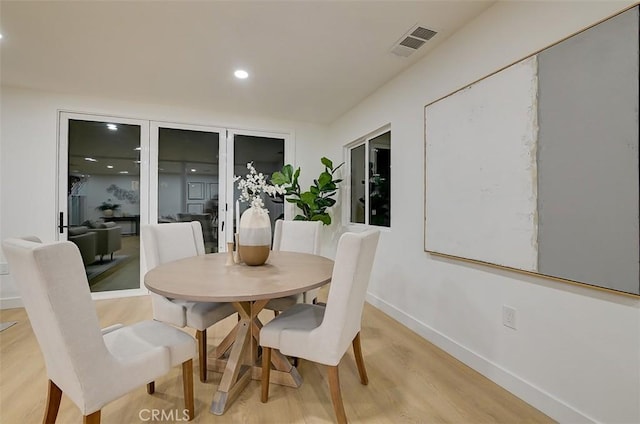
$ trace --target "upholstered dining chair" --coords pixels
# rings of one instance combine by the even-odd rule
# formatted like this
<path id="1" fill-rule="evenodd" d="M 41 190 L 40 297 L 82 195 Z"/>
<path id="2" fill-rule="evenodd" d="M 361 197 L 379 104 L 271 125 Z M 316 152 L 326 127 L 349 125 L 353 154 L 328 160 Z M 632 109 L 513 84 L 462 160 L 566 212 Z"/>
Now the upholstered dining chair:
<path id="1" fill-rule="evenodd" d="M 205 253 L 211 253 L 217 251 L 217 229 L 214 225 L 213 220 L 213 215 L 210 213 L 197 214 L 189 213 L 178 213 L 177 216 L 179 222 L 189 222 L 196 221 L 200 222 L 201 226 L 205 250 Z"/>
<path id="2" fill-rule="evenodd" d="M 129 326 L 115 325 L 101 331 L 78 246 L 71 242 L 39 243 L 35 237 L 22 239 L 8 239 L 3 242 L 3 249 L 10 265 L 32 327 L 44 357 L 48 378 L 48 397 L 43 422 L 47 424 L 55 422 L 63 392 L 77 405 L 84 417 L 83 423 L 99 423 L 103 406 L 136 388 L 147 384 L 148 393 L 154 393 L 154 380 L 168 373 L 173 366 L 182 364 L 185 405 L 191 420 L 194 416 L 193 377 L 192 362 L 196 349 L 195 340 L 189 334 L 157 321 L 143 321 Z"/>
<path id="3" fill-rule="evenodd" d="M 316 254 L 320 254 L 320 233 L 323 222 L 317 221 L 294 221 L 276 220 L 275 225 L 272 250 Z M 270 300 L 265 307 L 265 309 L 273 310 L 277 315 L 279 311 L 282 311 L 301 301 L 305 303 L 310 303 L 319 289 L 315 289 L 299 295 L 298 294 Z"/>
<path id="4" fill-rule="evenodd" d="M 196 338 L 198 342 L 199 371 L 200 381 L 205 382 L 207 377 L 207 328 L 236 312 L 231 303 L 205 302 L 196 302 L 167 298 L 155 293 L 150 293 L 152 301 L 154 319 L 180 327 L 188 327 L 196 330 Z M 156 224 L 149 224 L 143 225 L 141 235 L 143 252 L 147 271 L 167 262 L 199 255 L 205 255 L 205 251 L 201 225 L 198 221 Z"/>
<path id="5" fill-rule="evenodd" d="M 266 402 L 268 398 L 271 355 L 271 349 L 278 349 L 282 354 L 300 358 L 326 365 L 328 369 L 328 377 L 333 407 L 339 423 L 347 422 L 339 384 L 338 364 L 348 348 L 352 343 L 357 366 L 362 384 L 369 384 L 362 355 L 360 339 L 361 319 L 365 296 L 376 251 L 379 237 L 379 230 L 370 230 L 362 233 L 346 233 L 341 236 L 338 244 L 330 289 L 326 306 L 302 303 L 294 305 L 263 326 L 260 332 L 260 344 L 262 348 L 262 384 L 261 401 Z"/>

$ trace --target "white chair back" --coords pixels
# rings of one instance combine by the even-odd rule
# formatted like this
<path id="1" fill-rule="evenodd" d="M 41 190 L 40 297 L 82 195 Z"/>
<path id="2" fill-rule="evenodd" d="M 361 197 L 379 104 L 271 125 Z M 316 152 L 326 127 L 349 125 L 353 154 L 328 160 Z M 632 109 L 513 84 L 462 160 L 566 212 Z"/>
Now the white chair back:
<path id="1" fill-rule="evenodd" d="M 205 245 L 201 223 L 197 221 L 170 223 L 143 225 L 141 229 L 142 249 L 146 263 L 145 267 L 147 272 L 165 263 L 186 258 L 205 255 Z M 194 302 L 185 300 L 168 298 L 156 293 L 150 292 L 154 320 L 171 324 L 178 327 L 188 326 L 196 329 L 196 336 L 199 345 L 198 352 L 200 372 L 200 379 L 203 383 L 207 377 L 207 344 L 206 329 L 221 320 L 233 314 L 235 311 L 231 303 L 205 302 Z"/>
<path id="2" fill-rule="evenodd" d="M 320 254 L 320 233 L 323 222 L 317 221 L 293 221 L 277 220 L 275 224 L 274 237 L 272 250 L 277 251 L 284 251 L 315 254 Z"/>
<path id="3" fill-rule="evenodd" d="M 315 339 L 321 341 L 328 363 L 337 363 L 349 347 L 355 336 L 360 332 L 363 307 L 379 238 L 379 230 L 370 230 L 360 233 L 346 233 L 342 235 L 338 243 L 335 261 L 327 303 L 322 323 L 317 329 Z"/>
<path id="4" fill-rule="evenodd" d="M 2 245 L 34 332 L 43 354 L 50 379 L 79 406 L 91 400 L 91 396 L 84 393 L 84 388 L 98 381 L 104 381 L 103 370 L 108 367 L 110 355 L 104 343 L 97 316 L 92 300 L 80 252 L 74 243 L 67 241 L 43 244 L 29 240 L 21 239 L 6 239 Z"/>
<path id="5" fill-rule="evenodd" d="M 164 263 L 189 257 L 201 255 L 205 255 L 204 242 L 201 224 L 197 221 L 184 222 L 142 225 L 141 229 L 142 247 L 147 271 L 152 269 Z"/>

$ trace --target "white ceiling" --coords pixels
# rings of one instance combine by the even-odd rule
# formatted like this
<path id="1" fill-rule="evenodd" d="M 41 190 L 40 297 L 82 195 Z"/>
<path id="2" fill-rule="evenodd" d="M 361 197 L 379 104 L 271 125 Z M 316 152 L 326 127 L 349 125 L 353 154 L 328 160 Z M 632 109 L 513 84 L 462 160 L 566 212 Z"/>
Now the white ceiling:
<path id="1" fill-rule="evenodd" d="M 68 93 L 146 102 L 180 105 L 274 118 L 323 123 L 330 123 L 363 100 L 386 82 L 421 58 L 454 32 L 491 5 L 495 1 L 278 1 L 66 1 L 46 2 L 1 0 L 0 8 L 0 77 L 2 84 Z M 439 33 L 409 58 L 401 58 L 390 53 L 390 49 L 416 23 Z M 251 77 L 244 81 L 236 80 L 231 73 L 239 67 L 249 70 Z"/>

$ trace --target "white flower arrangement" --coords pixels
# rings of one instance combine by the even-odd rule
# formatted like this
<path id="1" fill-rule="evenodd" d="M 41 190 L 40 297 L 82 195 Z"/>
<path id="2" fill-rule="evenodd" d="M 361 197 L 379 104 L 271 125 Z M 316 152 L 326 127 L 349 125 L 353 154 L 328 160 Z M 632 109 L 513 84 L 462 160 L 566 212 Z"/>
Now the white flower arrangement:
<path id="1" fill-rule="evenodd" d="M 234 176 L 234 182 L 238 181 L 237 187 L 241 192 L 239 200 L 242 201 L 250 202 L 250 207 L 260 210 L 264 210 L 264 203 L 262 199 L 262 193 L 266 194 L 274 198 L 278 194 L 286 194 L 286 188 L 281 185 L 270 184 L 262 173 L 258 173 L 253 165 L 253 161 L 246 164 L 249 172 L 244 179 L 239 176 Z"/>

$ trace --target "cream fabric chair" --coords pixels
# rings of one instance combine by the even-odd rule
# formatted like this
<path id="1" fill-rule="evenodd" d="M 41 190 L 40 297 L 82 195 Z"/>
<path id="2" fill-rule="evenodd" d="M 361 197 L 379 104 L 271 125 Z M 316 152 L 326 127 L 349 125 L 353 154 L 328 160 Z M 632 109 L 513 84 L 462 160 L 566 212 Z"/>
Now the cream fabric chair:
<path id="1" fill-rule="evenodd" d="M 379 237 L 379 230 L 371 230 L 361 233 L 344 233 L 339 240 L 328 298 L 326 306 L 301 303 L 295 305 L 283 312 L 265 325 L 260 332 L 260 344 L 263 348 L 262 353 L 262 403 L 268 400 L 271 349 L 279 349 L 282 354 L 310 360 L 328 366 L 329 385 L 335 413 L 339 423 L 346 423 L 346 416 L 340 391 L 338 365 L 350 344 L 353 345 L 356 362 L 362 384 L 369 384 L 361 350 L 360 339 L 361 319 L 364 301 Z"/>
<path id="2" fill-rule="evenodd" d="M 154 319 L 181 327 L 188 327 L 196 329 L 196 338 L 198 342 L 198 352 L 200 372 L 200 381 L 205 382 L 207 377 L 207 328 L 236 312 L 231 303 L 204 302 L 194 302 L 175 299 L 170 299 L 154 293 L 150 293 L 153 309 Z M 201 225 L 198 221 L 142 225 L 142 247 L 147 271 L 167 262 L 205 254 L 204 244 Z"/>
<path id="3" fill-rule="evenodd" d="M 277 220 L 275 224 L 274 235 L 272 250 L 316 254 L 320 254 L 320 233 L 323 222 L 317 221 L 293 221 Z M 278 312 L 286 309 L 301 301 L 305 303 L 311 303 L 317 293 L 317 289 L 298 295 L 293 295 L 281 298 L 272 299 L 264 308 Z"/>
<path id="4" fill-rule="evenodd" d="M 194 415 L 193 380 L 192 360 L 197 346 L 193 337 L 168 325 L 150 320 L 128 326 L 114 325 L 101 332 L 79 249 L 74 243 L 67 241 L 43 244 L 25 239 L 6 239 L 2 245 L 18 287 L 32 327 L 43 354 L 49 379 L 47 405 L 43 422 L 54 424 L 63 392 L 81 409 L 85 423 L 99 423 L 101 410 L 106 404 L 145 384 L 150 394 L 154 391 L 154 380 L 168 373 L 173 366 L 182 364 L 185 405 L 191 420 Z"/>

